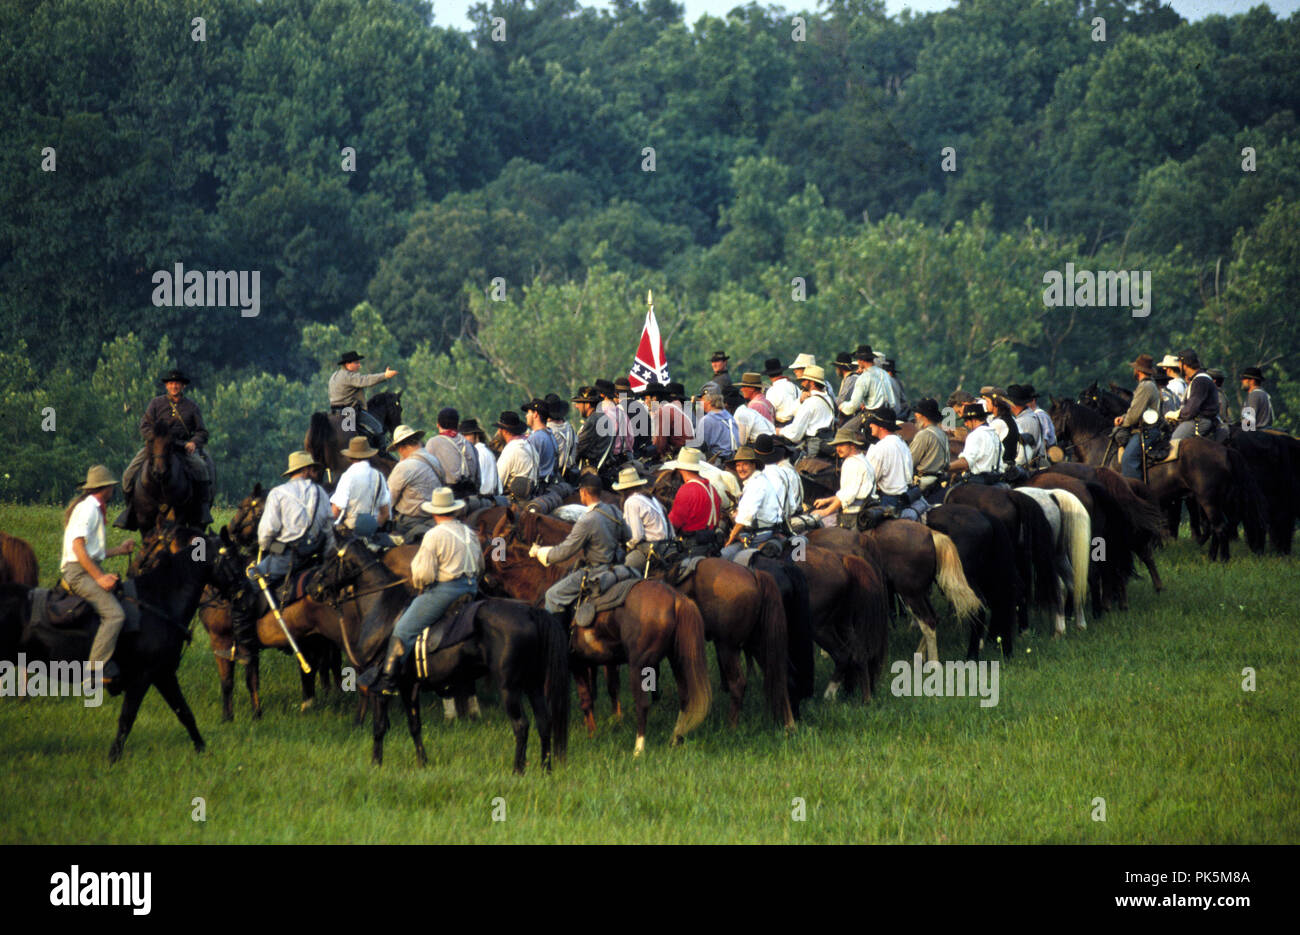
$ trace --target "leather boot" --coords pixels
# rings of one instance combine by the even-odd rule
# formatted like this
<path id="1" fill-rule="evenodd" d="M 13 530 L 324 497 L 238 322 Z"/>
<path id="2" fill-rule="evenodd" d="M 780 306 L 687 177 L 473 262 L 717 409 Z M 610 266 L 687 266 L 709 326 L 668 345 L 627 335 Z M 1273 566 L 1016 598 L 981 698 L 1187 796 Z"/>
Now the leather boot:
<path id="1" fill-rule="evenodd" d="M 385 695 L 398 695 L 397 683 L 403 660 L 406 654 L 406 649 L 398 639 L 390 638 L 387 656 L 383 668 L 381 676 L 376 685 L 376 690 Z"/>
<path id="2" fill-rule="evenodd" d="M 199 525 L 205 528 L 211 525 L 213 521 L 210 511 L 211 499 L 211 484 L 207 481 L 194 481 L 195 494 L 199 501 Z"/>
<path id="3" fill-rule="evenodd" d="M 256 612 L 233 606 L 231 617 L 235 643 L 233 659 L 242 664 L 250 663 L 258 647 L 257 626 L 257 616 Z"/>

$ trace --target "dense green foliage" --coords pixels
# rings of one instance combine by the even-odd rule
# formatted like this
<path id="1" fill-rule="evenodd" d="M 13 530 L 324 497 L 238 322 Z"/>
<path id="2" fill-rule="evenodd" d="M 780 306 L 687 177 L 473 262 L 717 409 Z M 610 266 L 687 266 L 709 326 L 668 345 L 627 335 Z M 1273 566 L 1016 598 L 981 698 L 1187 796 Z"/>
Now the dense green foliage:
<path id="1" fill-rule="evenodd" d="M 1280 21 L 1265 8 L 1190 24 L 1153 0 L 965 0 L 945 13 L 888 17 L 876 0 L 825 0 L 816 13 L 752 4 L 687 25 L 671 0 L 619 1 L 611 12 L 582 8 L 573 0 L 508 1 L 476 6 L 470 34 L 438 27 L 419 0 L 13 0 L 0 6 L 0 257 L 0 328 L 9 338 L 0 372 L 1 444 L 19 455 L 0 496 L 57 500 L 91 459 L 123 464 L 159 365 L 176 361 L 195 376 L 226 498 L 271 469 L 300 441 L 336 353 L 354 343 L 373 365 L 399 368 L 412 422 L 424 424 L 448 401 L 483 419 L 529 395 L 613 375 L 629 366 L 651 286 L 675 376 L 698 386 L 713 347 L 729 348 L 735 369 L 808 350 L 823 358 L 865 339 L 895 355 L 911 394 L 1025 379 L 1063 395 L 1095 379 L 1128 381 L 1124 362 L 1191 343 L 1229 374 L 1229 400 L 1237 406 L 1236 371 L 1264 365 L 1281 419 L 1300 408 L 1297 257 L 1300 234 L 1300 15 Z M 1125 308 L 1045 308 L 1042 275 L 1065 266 L 1152 272 L 1151 316 L 1133 318 Z M 261 314 L 245 318 L 234 308 L 154 307 L 152 274 L 180 262 L 189 270 L 259 270 Z M 57 410 L 57 432 L 41 430 L 44 406 Z M 505 280 L 505 301 L 488 297 L 494 277 Z M 806 282 L 807 301 L 791 297 L 795 277 Z"/>
<path id="2" fill-rule="evenodd" d="M 236 683 L 235 721 L 221 724 L 217 675 L 201 626 L 181 661 L 180 680 L 209 748 L 197 756 L 171 712 L 154 691 L 146 698 L 120 764 L 105 767 L 120 700 L 88 710 L 78 698 L 0 699 L 0 758 L 11 794 L 0 796 L 0 843 L 668 843 L 1295 843 L 1300 827 L 1294 745 L 1300 713 L 1291 675 L 1300 663 L 1293 623 L 1300 587 L 1289 556 L 1252 556 L 1242 547 L 1229 565 L 1209 564 L 1185 536 L 1159 554 L 1167 590 L 1157 597 L 1144 580 L 1132 583 L 1132 610 L 1089 621 L 1089 630 L 1052 641 L 1042 619 L 1000 671 L 998 705 L 982 709 L 975 698 L 893 697 L 887 672 L 874 702 L 816 700 L 797 729 L 787 735 L 766 723 L 754 678 L 738 730 L 727 729 L 714 666 L 714 710 L 682 748 L 668 748 L 677 695 L 666 666 L 663 699 L 651 709 L 646 755 L 633 760 L 633 718 L 610 724 L 608 701 L 600 693 L 597 737 L 588 739 L 574 707 L 568 762 L 547 778 L 537 768 L 537 735 L 530 737 L 528 774 L 510 775 L 513 741 L 494 689 L 482 682 L 483 722 L 444 724 L 435 696 L 426 696 L 424 732 L 431 765 L 417 769 L 404 718 L 395 707 L 382 770 L 369 765 L 370 730 L 352 725 L 353 696 L 327 695 L 318 709 L 300 714 L 296 663 L 280 653 L 262 653 L 264 718 L 253 723 L 241 678 Z M 55 508 L 0 506 L 0 526 L 32 542 L 41 559 L 43 582 L 54 576 L 61 522 Z M 900 624 L 891 633 L 890 660 L 910 658 L 917 632 Z M 949 622 L 938 629 L 943 659 L 960 658 L 966 641 Z M 1243 691 L 1242 669 L 1256 669 L 1256 691 Z M 196 795 L 204 798 L 207 821 L 193 821 Z M 505 799 L 505 821 L 491 820 L 497 796 Z M 830 664 L 820 659 L 816 687 L 826 686 Z M 1106 799 L 1106 821 L 1093 820 L 1097 796 Z M 804 800 L 805 821 L 793 820 L 796 796 Z"/>

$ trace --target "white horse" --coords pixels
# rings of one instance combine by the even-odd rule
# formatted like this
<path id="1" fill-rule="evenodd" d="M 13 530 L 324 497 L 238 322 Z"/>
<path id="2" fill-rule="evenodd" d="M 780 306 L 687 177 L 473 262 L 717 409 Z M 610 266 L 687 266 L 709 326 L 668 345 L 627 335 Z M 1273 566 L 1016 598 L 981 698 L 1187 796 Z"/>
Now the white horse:
<path id="1" fill-rule="evenodd" d="M 1060 586 L 1055 618 L 1055 636 L 1062 636 L 1066 630 L 1065 608 L 1067 591 L 1073 603 L 1077 629 L 1086 629 L 1084 610 L 1088 579 L 1091 542 L 1091 521 L 1087 510 L 1079 499 L 1066 490 L 1019 487 L 1018 491 L 1034 499 L 1039 505 L 1052 528 L 1056 549 L 1056 567 Z"/>

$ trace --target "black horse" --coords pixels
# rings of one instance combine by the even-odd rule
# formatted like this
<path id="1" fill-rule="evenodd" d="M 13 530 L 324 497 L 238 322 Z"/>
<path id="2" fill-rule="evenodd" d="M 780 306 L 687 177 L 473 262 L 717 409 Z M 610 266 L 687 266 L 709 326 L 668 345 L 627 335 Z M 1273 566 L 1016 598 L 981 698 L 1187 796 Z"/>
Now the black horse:
<path id="1" fill-rule="evenodd" d="M 369 461 L 386 476 L 395 462 L 386 451 L 386 440 L 403 419 L 400 392 L 385 391 L 376 394 L 367 401 L 364 417 L 358 416 L 354 430 L 349 431 L 344 428 L 341 415 L 319 412 L 312 413 L 303 446 L 323 468 L 320 482 L 327 490 L 332 491 L 340 475 L 351 464 L 342 453 L 350 438 L 358 434 L 367 435 L 381 452 Z M 367 430 L 367 422 L 371 423 L 371 430 Z"/>
<path id="2" fill-rule="evenodd" d="M 185 728 L 198 753 L 206 748 L 177 679 L 177 670 L 184 644 L 189 640 L 188 627 L 205 584 L 239 575 L 237 565 L 225 552 L 218 539 L 181 526 L 166 526 L 161 535 L 167 547 L 156 556 L 154 567 L 134 578 L 139 612 L 139 630 L 122 630 L 113 657 L 122 672 L 109 693 L 124 693 L 117 733 L 109 751 L 110 763 L 118 760 L 148 688 L 154 685 Z M 0 659 L 14 662 L 21 651 L 28 659 L 49 662 L 83 661 L 88 657 L 97 624 L 93 616 L 88 626 L 66 628 L 26 627 L 28 587 L 13 584 L 0 586 Z"/>
<path id="3" fill-rule="evenodd" d="M 543 769 L 550 771 L 552 755 L 563 762 L 567 751 L 570 699 L 568 641 L 562 626 L 551 614 L 520 601 L 496 598 L 482 602 L 475 613 L 472 636 L 466 641 L 438 649 L 427 659 L 427 675 L 416 676 L 414 652 L 406 654 L 399 680 L 399 694 L 406 707 L 408 723 L 420 766 L 427 763 L 422 737 L 419 691 L 432 689 L 444 697 L 468 694 L 477 678 L 490 674 L 496 681 L 515 736 L 514 772 L 523 774 L 529 725 L 522 703 L 526 695 L 537 722 Z M 361 542 L 353 538 L 326 561 L 317 596 L 339 608 L 348 645 L 358 669 L 367 668 L 381 661 L 396 621 L 411 599 L 404 580 L 392 572 Z M 389 726 L 387 697 L 373 694 L 373 763 L 382 764 L 384 738 Z"/>
<path id="4" fill-rule="evenodd" d="M 924 524 L 950 537 L 956 546 L 968 582 L 985 606 L 971 622 L 967 659 L 978 660 L 982 638 L 985 633 L 1009 646 L 1015 635 L 1017 605 L 1027 601 L 1027 589 L 1019 571 L 1011 535 L 1002 521 L 973 507 L 958 503 L 946 503 L 928 510 L 923 519 Z"/>
<path id="5" fill-rule="evenodd" d="M 182 452 L 184 427 L 174 422 L 156 434 L 145 444 L 145 460 L 133 485 L 129 506 L 132 518 L 129 528 L 141 530 L 145 541 L 157 537 L 163 523 L 168 522 L 200 529 L 203 506 L 199 487 L 190 476 Z M 144 567 L 138 554 L 131 564 L 133 573 Z"/>

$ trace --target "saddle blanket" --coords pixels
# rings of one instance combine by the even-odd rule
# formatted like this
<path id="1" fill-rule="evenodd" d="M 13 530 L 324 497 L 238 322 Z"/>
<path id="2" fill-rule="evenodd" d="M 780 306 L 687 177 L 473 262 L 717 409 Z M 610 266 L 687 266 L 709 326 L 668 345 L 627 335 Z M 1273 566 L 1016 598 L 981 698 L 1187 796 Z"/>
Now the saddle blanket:
<path id="1" fill-rule="evenodd" d="M 55 589 L 35 588 L 28 592 L 25 608 L 26 614 L 25 625 L 28 630 L 43 627 L 65 632 L 79 630 L 92 639 L 100 621 L 92 605 L 80 597 L 72 593 L 60 582 Z M 127 579 L 122 582 L 122 592 L 125 597 L 119 601 L 125 614 L 124 632 L 138 632 L 140 628 L 140 615 L 134 579 Z"/>
<path id="2" fill-rule="evenodd" d="M 710 556 L 704 555 L 691 555 L 670 566 L 664 579 L 674 586 L 682 585 L 690 576 L 694 574 L 700 562 Z"/>
<path id="3" fill-rule="evenodd" d="M 428 658 L 437 651 L 455 646 L 469 639 L 473 634 L 475 615 L 484 600 L 471 600 L 470 595 L 464 595 L 454 602 L 440 619 L 425 629 L 417 636 L 414 648 L 414 662 L 417 676 L 422 679 L 427 678 L 429 674 Z"/>
<path id="4" fill-rule="evenodd" d="M 587 581 L 583 591 L 594 588 L 596 593 L 580 598 L 575 610 L 575 624 L 588 627 L 598 613 L 615 609 L 624 603 L 631 588 L 643 580 L 635 570 L 624 565 L 617 565 Z"/>
<path id="5" fill-rule="evenodd" d="M 1148 448 L 1148 466 L 1174 461 L 1178 458 L 1178 453 L 1183 439 L 1176 439 L 1169 442 L 1170 448 L 1167 454 L 1162 457 L 1152 457 L 1153 451 Z M 1122 464 L 1124 452 L 1123 448 L 1117 448 L 1117 464 Z M 1140 451 L 1138 457 L 1142 457 Z"/>

